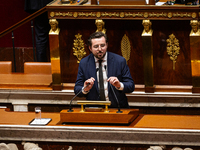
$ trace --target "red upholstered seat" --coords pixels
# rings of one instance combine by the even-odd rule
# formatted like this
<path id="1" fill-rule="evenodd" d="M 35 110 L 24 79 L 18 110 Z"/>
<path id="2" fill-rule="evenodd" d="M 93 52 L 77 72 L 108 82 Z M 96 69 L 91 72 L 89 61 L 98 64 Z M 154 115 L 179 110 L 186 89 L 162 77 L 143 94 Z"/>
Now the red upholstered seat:
<path id="1" fill-rule="evenodd" d="M 25 62 L 24 65 L 24 73 L 31 74 L 51 74 L 51 63 L 49 62 Z"/>

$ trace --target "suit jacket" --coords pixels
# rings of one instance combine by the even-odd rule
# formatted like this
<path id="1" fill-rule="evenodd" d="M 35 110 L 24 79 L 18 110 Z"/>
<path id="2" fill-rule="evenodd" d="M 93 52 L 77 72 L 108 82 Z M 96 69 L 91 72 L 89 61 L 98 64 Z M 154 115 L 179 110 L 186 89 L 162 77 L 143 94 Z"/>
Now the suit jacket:
<path id="1" fill-rule="evenodd" d="M 115 92 L 119 102 L 121 108 L 129 108 L 128 101 L 126 96 L 125 93 L 130 93 L 134 91 L 135 86 L 129 70 L 129 68 L 124 57 L 121 56 L 110 52 L 107 52 L 107 74 L 108 78 L 112 76 L 114 76 L 118 78 L 120 82 L 124 83 L 124 88 L 122 91 L 118 90 L 114 87 L 113 86 L 114 91 Z M 99 100 L 100 96 L 99 95 L 99 91 L 97 79 L 95 62 L 93 53 L 91 54 L 81 60 L 79 66 L 77 78 L 74 89 L 75 94 L 76 94 L 81 91 L 81 90 L 84 85 L 85 80 L 90 79 L 88 78 L 94 77 L 95 81 L 93 86 L 88 94 L 83 94 L 82 92 L 77 96 L 81 97 L 85 96 L 87 100 Z M 110 86 L 112 86 L 111 84 L 108 84 L 108 93 L 109 99 L 111 102 L 111 107 L 118 107 L 118 105 L 116 99 L 112 90 Z"/>

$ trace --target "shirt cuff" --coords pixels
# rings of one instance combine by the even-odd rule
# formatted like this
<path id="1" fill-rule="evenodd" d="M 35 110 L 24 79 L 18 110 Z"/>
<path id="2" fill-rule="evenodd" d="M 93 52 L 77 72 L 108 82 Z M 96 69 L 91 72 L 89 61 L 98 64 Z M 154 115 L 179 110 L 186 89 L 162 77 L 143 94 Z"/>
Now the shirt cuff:
<path id="1" fill-rule="evenodd" d="M 124 85 L 121 81 L 120 84 L 120 88 L 116 88 L 117 90 L 121 90 L 121 92 L 124 88 Z"/>
<path id="2" fill-rule="evenodd" d="M 88 94 L 90 92 L 88 91 L 84 91 L 84 87 L 82 87 L 82 93 L 84 94 Z"/>

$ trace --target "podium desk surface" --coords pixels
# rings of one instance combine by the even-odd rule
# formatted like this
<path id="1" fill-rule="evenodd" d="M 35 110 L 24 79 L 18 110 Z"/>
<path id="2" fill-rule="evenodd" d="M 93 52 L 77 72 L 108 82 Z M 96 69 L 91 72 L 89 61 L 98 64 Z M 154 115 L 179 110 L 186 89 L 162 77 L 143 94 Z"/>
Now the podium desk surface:
<path id="1" fill-rule="evenodd" d="M 0 109 L 0 125 L 29 125 L 29 124 L 35 117 L 35 112 L 17 112 L 9 111 L 5 109 Z M 52 118 L 51 122 L 47 125 L 52 125 L 52 126 L 56 125 L 59 121 L 60 117 L 60 114 L 58 113 L 43 113 L 42 111 L 41 116 L 43 118 Z"/>
<path id="2" fill-rule="evenodd" d="M 125 126 L 91 125 L 72 124 L 62 125 L 57 125 L 60 120 L 60 113 L 50 113 L 42 112 L 42 118 L 52 118 L 51 122 L 45 126 L 33 126 L 28 124 L 33 120 L 35 116 L 35 112 L 11 112 L 4 109 L 0 109 L 0 140 L 9 141 L 29 141 L 60 142 L 93 143 L 107 143 L 111 144 L 115 143 L 120 144 L 124 144 L 165 145 L 179 145 L 196 146 L 200 146 L 200 141 L 199 143 L 200 135 L 200 116 L 193 116 L 171 115 L 140 115 L 129 125 Z"/>
<path id="3" fill-rule="evenodd" d="M 144 116 L 140 115 L 141 119 L 133 126 L 136 128 L 149 128 L 174 129 L 195 129 L 199 130 L 200 128 L 200 116 L 198 115 L 142 115 Z"/>
<path id="4" fill-rule="evenodd" d="M 200 116 L 198 115 L 166 115 L 146 114 L 141 114 L 129 125 L 118 125 L 117 127 L 124 128 L 144 128 L 165 129 L 194 129 L 199 130 L 200 128 Z M 29 124 L 35 117 L 35 113 L 33 112 L 15 112 L 9 111 L 4 108 L 0 108 L 0 125 L 29 125 Z M 51 118 L 52 120 L 47 126 L 90 126 L 98 127 L 96 126 L 112 127 L 116 127 L 112 125 L 108 126 L 107 124 L 105 125 L 90 125 L 76 124 L 62 125 L 58 124 L 60 120 L 60 113 L 42 112 L 41 115 L 42 118 Z"/>

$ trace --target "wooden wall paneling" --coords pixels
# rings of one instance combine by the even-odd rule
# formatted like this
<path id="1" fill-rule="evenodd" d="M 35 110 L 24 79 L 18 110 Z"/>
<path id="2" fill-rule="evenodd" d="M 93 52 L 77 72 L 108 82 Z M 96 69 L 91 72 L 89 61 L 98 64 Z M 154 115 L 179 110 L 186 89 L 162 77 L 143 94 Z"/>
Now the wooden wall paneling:
<path id="1" fill-rule="evenodd" d="M 109 51 L 116 53 L 122 56 L 121 49 L 121 42 L 122 38 L 124 35 L 125 34 L 127 35 L 130 41 L 131 47 L 131 51 L 130 60 L 128 61 L 128 65 L 133 79 L 136 84 L 144 84 L 143 62 L 142 42 L 141 34 L 143 29 L 142 22 L 141 20 L 105 20 L 107 29 L 107 32 L 109 40 Z"/>
<path id="2" fill-rule="evenodd" d="M 96 30 L 95 28 L 90 25 L 93 24 L 94 24 L 94 20 L 60 20 L 60 28 L 62 29 L 60 35 L 60 45 L 61 65 L 61 70 L 62 82 L 65 83 L 74 83 L 76 80 L 78 69 L 79 63 L 78 65 L 76 56 L 73 55 L 73 45 L 75 37 L 78 33 L 81 35 L 82 35 L 82 40 L 84 41 L 85 45 L 86 56 L 87 55 L 91 54 L 87 47 L 87 39 L 91 33 L 92 33 Z M 91 28 L 91 32 L 90 30 Z"/>
<path id="3" fill-rule="evenodd" d="M 198 19 L 199 6 L 193 6 L 189 7 L 181 6 L 165 6 L 167 7 L 159 6 L 136 6 L 138 7 L 128 5 L 126 6 L 94 6 L 96 5 L 88 6 L 68 6 L 60 5 L 58 1 L 56 1 L 50 6 L 46 6 L 49 14 L 49 18 L 54 18 L 62 20 L 61 22 L 66 22 L 62 25 L 61 30 L 64 29 L 61 34 L 63 37 L 61 49 L 61 61 L 62 83 L 75 83 L 78 68 L 78 64 L 76 63 L 76 59 L 73 55 L 72 49 L 74 36 L 79 31 L 83 35 L 83 40 L 86 41 L 90 34 L 94 32 L 96 29 L 94 22 L 95 19 L 103 19 L 105 22 L 105 26 L 107 30 L 107 34 L 110 40 L 109 43 L 109 50 L 121 55 L 120 46 L 120 42 L 125 32 L 130 40 L 132 48 L 131 55 L 131 59 L 128 63 L 133 79 L 137 85 L 144 85 L 143 62 L 142 44 L 141 35 L 143 29 L 142 22 L 143 19 L 148 19 L 152 21 L 153 36 L 154 70 L 154 85 L 175 86 L 188 86 L 192 85 L 190 54 L 189 35 L 191 28 L 189 23 L 191 19 Z M 180 52 L 175 64 L 175 70 L 173 70 L 173 63 L 166 51 L 167 42 L 166 41 L 172 33 L 179 40 Z M 65 40 L 71 40 L 66 43 Z M 65 49 L 70 50 L 68 53 Z"/>
<path id="4" fill-rule="evenodd" d="M 159 20 L 161 21 L 152 21 L 152 26 L 154 33 L 153 32 L 154 44 L 154 80 L 156 85 L 191 85 L 192 83 L 191 73 L 190 54 L 189 40 L 190 26 L 190 22 L 186 20 L 182 21 L 176 20 L 178 21 L 163 21 Z M 179 41 L 180 51 L 175 64 L 175 70 L 173 70 L 173 63 L 171 59 L 170 61 L 170 57 L 167 53 L 167 44 L 166 40 L 168 39 L 170 34 L 174 34 L 175 36 Z"/>
<path id="5" fill-rule="evenodd" d="M 188 51 L 189 47 L 189 36 L 190 28 L 189 21 L 157 21 L 153 20 L 152 23 L 153 34 L 154 62 L 154 80 L 156 85 L 191 85 L 192 80 L 191 77 L 190 52 Z M 105 20 L 105 25 L 107 30 L 107 34 L 109 39 L 109 44 L 108 51 L 110 51 L 121 55 L 121 47 L 120 43 L 123 36 L 125 33 L 129 37 L 131 45 L 131 58 L 128 62 L 129 67 L 133 78 L 136 84 L 144 84 L 144 77 L 142 67 L 143 69 L 142 44 L 141 36 L 142 30 L 142 21 L 138 20 Z M 60 20 L 61 31 L 60 38 L 61 36 L 60 45 L 61 61 L 62 83 L 75 83 L 78 69 L 77 58 L 73 54 L 73 42 L 76 34 L 80 33 L 85 43 L 85 48 L 87 55 L 91 54 L 87 47 L 87 39 L 91 33 L 96 32 L 96 27 L 94 23 L 95 20 L 86 20 Z M 166 41 L 172 32 L 179 41 L 180 47 L 180 53 L 178 56 L 177 61 L 175 65 L 175 70 L 173 70 L 173 63 L 170 59 L 170 57 L 167 53 L 167 43 Z M 180 24 L 185 24 L 185 26 L 180 26 Z"/>
<path id="6" fill-rule="evenodd" d="M 142 22 L 137 20 L 138 21 L 125 20 L 121 21 L 117 20 L 108 20 L 104 19 L 106 30 L 109 41 L 108 51 L 121 55 L 122 55 L 121 50 L 121 43 L 122 37 L 126 34 L 130 40 L 131 46 L 131 57 L 128 63 L 129 69 L 130 67 L 131 74 L 136 84 L 144 84 L 143 72 L 143 68 L 142 45 L 141 37 L 142 29 Z M 91 33 L 96 31 L 95 19 L 89 20 L 59 20 L 60 28 L 62 29 L 60 33 L 60 44 L 61 66 L 61 74 L 63 83 L 74 83 L 76 80 L 78 70 L 78 66 L 77 59 L 73 54 L 73 44 L 76 34 L 80 33 L 85 44 L 85 50 L 87 54 L 85 55 L 89 55 L 91 53 L 87 47 L 87 40 Z"/>

